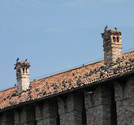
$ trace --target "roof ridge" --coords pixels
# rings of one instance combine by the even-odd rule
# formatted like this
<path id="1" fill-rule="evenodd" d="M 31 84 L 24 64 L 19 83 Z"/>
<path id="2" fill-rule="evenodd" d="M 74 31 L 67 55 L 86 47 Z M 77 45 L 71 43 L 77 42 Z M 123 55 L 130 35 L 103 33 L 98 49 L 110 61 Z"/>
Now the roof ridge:
<path id="1" fill-rule="evenodd" d="M 51 75 L 50 75 L 37 79 L 37 81 L 39 81 L 43 79 L 44 79 L 55 76 L 61 74 L 74 70 L 76 70 L 83 67 L 84 66 L 92 65 L 98 63 L 102 61 L 104 61 L 104 59 L 102 60 L 98 60 L 98 61 L 86 64 L 84 64 L 80 66 L 68 69 L 68 70 L 63 71 L 56 73 L 55 73 Z M 134 52 L 134 50 L 130 51 L 122 53 L 122 55 L 129 53 L 130 53 Z M 30 82 L 30 83 L 34 82 L 34 80 Z M 36 79 L 36 78 L 35 77 L 35 79 Z"/>
<path id="2" fill-rule="evenodd" d="M 131 51 L 124 52 L 123 55 L 125 54 L 134 52 L 134 50 L 129 50 Z"/>
<path id="3" fill-rule="evenodd" d="M 3 90 L 0 91 L 1 92 L 5 91 L 16 88 L 16 86 L 12 86 L 14 87 L 7 88 Z"/>
<path id="4" fill-rule="evenodd" d="M 43 79 L 44 79 L 55 76 L 61 74 L 72 71 L 72 70 L 76 70 L 85 66 L 92 65 L 100 62 L 104 60 L 100 60 L 98 61 L 87 64 L 83 64 L 82 66 L 77 66 L 79 67 L 72 68 L 68 70 L 62 71 L 55 74 L 53 74 L 49 76 L 44 77 L 36 80 L 39 81 Z M 35 81 L 31 81 L 30 83 L 34 82 Z"/>

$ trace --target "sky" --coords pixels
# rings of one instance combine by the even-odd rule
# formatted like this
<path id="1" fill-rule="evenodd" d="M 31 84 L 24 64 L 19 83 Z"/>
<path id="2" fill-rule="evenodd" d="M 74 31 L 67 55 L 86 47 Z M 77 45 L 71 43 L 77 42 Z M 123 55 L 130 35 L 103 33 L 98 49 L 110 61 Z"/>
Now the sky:
<path id="1" fill-rule="evenodd" d="M 103 41 L 100 34 L 104 32 L 104 28 L 107 24 L 109 29 L 114 29 L 116 26 L 118 30 L 122 32 L 123 52 L 134 50 L 134 43 L 133 39 L 134 33 L 134 0 L 0 0 L 0 70 L 0 90 L 6 89 L 15 85 L 13 84 L 17 84 L 16 76 L 16 72 L 14 69 L 14 64 L 16 63 L 16 59 L 19 57 L 20 61 L 27 59 L 31 66 L 30 69 L 30 81 L 48 76 L 53 74 L 71 69 L 76 67 L 103 59 L 104 55 L 103 48 Z"/>

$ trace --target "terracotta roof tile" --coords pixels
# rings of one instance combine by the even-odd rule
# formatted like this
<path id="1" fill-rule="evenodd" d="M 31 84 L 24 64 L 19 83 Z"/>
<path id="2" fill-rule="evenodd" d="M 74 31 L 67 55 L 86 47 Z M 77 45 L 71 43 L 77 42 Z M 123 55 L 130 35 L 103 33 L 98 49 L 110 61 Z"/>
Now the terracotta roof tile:
<path id="1" fill-rule="evenodd" d="M 47 77 L 34 81 L 33 80 L 30 84 L 31 86 L 29 90 L 18 95 L 17 92 L 17 87 L 10 88 L 6 90 L 0 91 L 0 109 L 5 109 L 3 108 L 9 107 L 32 100 L 34 100 L 51 95 L 52 95 L 73 89 L 93 83 L 97 81 L 105 80 L 106 79 L 124 74 L 128 72 L 134 71 L 134 51 L 133 51 L 123 54 L 123 59 L 120 65 L 117 62 L 118 67 L 114 68 L 109 68 L 104 65 L 104 61 L 103 60 L 90 64 L 86 65 L 60 73 Z"/>

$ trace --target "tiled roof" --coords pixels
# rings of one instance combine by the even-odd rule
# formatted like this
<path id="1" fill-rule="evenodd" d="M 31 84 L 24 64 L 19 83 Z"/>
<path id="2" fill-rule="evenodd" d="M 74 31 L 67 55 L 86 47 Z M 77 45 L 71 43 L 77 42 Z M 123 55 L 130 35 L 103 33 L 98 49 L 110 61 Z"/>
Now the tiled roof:
<path id="1" fill-rule="evenodd" d="M 10 88 L 6 90 L 0 91 L 0 109 L 4 109 L 4 108 L 8 107 L 29 101 L 34 100 L 41 98 L 46 97 L 50 95 L 54 95 L 58 93 L 63 93 L 61 92 L 71 90 L 73 89 L 91 84 L 97 81 L 102 81 L 114 77 L 122 75 L 126 73 L 134 71 L 134 51 L 124 53 L 121 62 L 117 62 L 120 60 L 117 61 L 116 66 L 115 68 L 109 68 L 104 65 L 104 61 L 103 60 L 93 63 L 86 65 L 60 73 L 47 77 L 34 81 L 30 83 L 30 89 L 27 91 L 20 94 L 17 94 L 17 87 Z"/>

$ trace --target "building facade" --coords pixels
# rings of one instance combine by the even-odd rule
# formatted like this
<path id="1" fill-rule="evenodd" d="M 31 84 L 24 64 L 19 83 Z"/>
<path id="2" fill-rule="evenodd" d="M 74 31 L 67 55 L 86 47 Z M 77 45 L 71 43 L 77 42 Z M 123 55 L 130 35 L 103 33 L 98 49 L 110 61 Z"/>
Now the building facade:
<path id="1" fill-rule="evenodd" d="M 29 70 L 30 64 L 26 61 L 28 60 L 22 61 L 17 60 L 15 67 L 17 80 L 17 86 L 1 91 L 0 92 L 0 125 L 134 125 L 134 51 L 127 52 L 122 54 L 122 44 L 121 33 L 116 29 L 110 29 L 106 26 L 102 34 L 104 51 L 104 59 L 90 64 L 84 65 L 80 67 L 56 74 L 30 82 L 29 79 Z"/>

